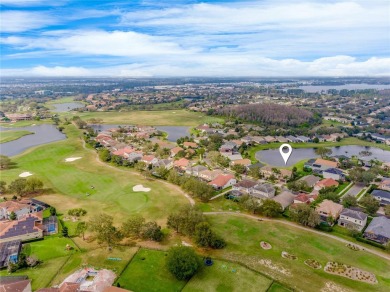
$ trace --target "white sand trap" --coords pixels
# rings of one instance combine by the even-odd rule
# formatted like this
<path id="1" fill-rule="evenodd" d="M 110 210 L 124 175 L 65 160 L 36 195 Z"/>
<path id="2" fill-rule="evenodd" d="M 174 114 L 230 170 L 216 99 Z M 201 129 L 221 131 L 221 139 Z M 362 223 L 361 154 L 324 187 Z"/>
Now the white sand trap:
<path id="1" fill-rule="evenodd" d="M 19 177 L 27 177 L 33 175 L 32 173 L 28 172 L 24 172 L 20 174 Z"/>
<path id="2" fill-rule="evenodd" d="M 133 187 L 133 191 L 136 192 L 148 192 L 152 189 L 150 188 L 146 188 L 142 185 L 137 185 Z"/>
<path id="3" fill-rule="evenodd" d="M 81 157 L 69 157 L 71 158 L 67 158 L 66 157 L 65 162 L 72 162 L 76 160 L 83 158 Z"/>

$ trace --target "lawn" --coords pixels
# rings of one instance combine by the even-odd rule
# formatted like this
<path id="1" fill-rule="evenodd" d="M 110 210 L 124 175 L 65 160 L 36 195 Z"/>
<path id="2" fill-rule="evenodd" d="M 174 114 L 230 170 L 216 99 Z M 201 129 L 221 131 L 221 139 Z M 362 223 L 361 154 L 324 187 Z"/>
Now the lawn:
<path id="1" fill-rule="evenodd" d="M 78 251 L 72 240 L 68 238 L 60 237 L 57 235 L 52 236 L 48 236 L 41 240 L 28 243 L 23 245 L 23 250 L 28 256 L 32 255 L 36 256 L 39 260 L 46 261 L 55 258 L 71 255 Z M 65 248 L 68 243 L 74 249 L 69 251 L 65 249 Z"/>
<path id="2" fill-rule="evenodd" d="M 181 291 L 185 285 L 187 281 L 179 281 L 169 272 L 165 266 L 166 252 L 155 250 L 140 249 L 138 253 L 134 257 L 129 265 L 117 281 L 122 288 L 138 292 L 147 291 Z"/>
<path id="3" fill-rule="evenodd" d="M 21 155 L 13 157 L 13 161 L 17 163 L 17 167 L 1 172 L 2 180 L 9 182 L 17 178 L 22 171 L 29 171 L 44 182 L 46 188 L 50 188 L 45 195 L 40 196 L 39 199 L 56 207 L 59 212 L 65 214 L 70 208 L 83 207 L 88 213 L 83 220 L 87 220 L 98 213 L 104 212 L 114 216 L 117 222 L 122 222 L 129 214 L 139 213 L 152 220 L 156 220 L 160 223 L 164 223 L 169 212 L 188 202 L 177 187 L 172 185 L 145 179 L 137 172 L 108 166 L 96 160 L 96 151 L 82 148 L 82 142 L 79 137 L 80 133 L 73 125 L 67 125 L 65 132 L 69 139 L 34 148 Z M 149 193 L 133 192 L 132 187 L 139 184 L 152 189 Z M 72 162 L 65 162 L 66 157 L 82 157 L 82 159 Z"/>
<path id="4" fill-rule="evenodd" d="M 60 113 L 61 116 L 73 117 L 73 115 L 77 115 L 86 120 L 93 118 L 98 118 L 102 119 L 104 124 L 137 124 L 159 126 L 196 126 L 204 123 L 223 122 L 223 118 L 208 116 L 202 113 L 192 112 L 185 110 L 180 109 L 176 110 L 152 111 L 140 111 L 118 112 L 99 112 L 69 113 Z"/>
<path id="5" fill-rule="evenodd" d="M 319 291 L 331 282 L 341 287 L 354 291 L 387 291 L 390 284 L 389 269 L 390 271 L 390 262 L 379 257 L 363 251 L 354 251 L 348 248 L 344 244 L 333 239 L 318 235 L 276 222 L 257 221 L 232 215 L 223 215 L 209 215 L 209 220 L 214 228 L 227 242 L 227 247 L 219 251 L 213 251 L 214 256 L 240 262 L 260 272 L 265 274 L 287 286 L 300 291 Z M 303 263 L 307 259 L 314 259 L 320 262 L 323 266 L 329 261 L 336 261 L 357 267 L 375 274 L 379 283 L 373 286 L 368 284 L 325 273 L 323 270 L 314 270 Z M 283 250 L 299 257 L 294 261 L 280 257 Z M 263 239 L 272 245 L 272 250 L 262 250 L 259 244 Z M 305 281 L 297 281 L 297 279 L 305 279 Z"/>
<path id="6" fill-rule="evenodd" d="M 23 131 L 0 131 L 0 144 L 19 139 L 20 138 L 26 135 L 33 134 L 33 132 L 27 131 L 21 130 Z"/>
<path id="7" fill-rule="evenodd" d="M 202 291 L 207 292 L 218 291 L 222 292 L 235 291 L 266 291 L 272 283 L 272 280 L 246 268 L 238 264 L 218 260 L 210 267 L 203 266 L 199 272 L 193 277 L 190 280 L 184 288 L 182 292 L 193 292 Z"/>
<path id="8" fill-rule="evenodd" d="M 275 281 L 267 291 L 268 292 L 291 292 L 291 290 L 276 282 Z"/>
<path id="9" fill-rule="evenodd" d="M 44 262 L 35 268 L 31 268 L 23 269 L 11 274 L 13 276 L 18 276 L 25 275 L 32 279 L 32 290 L 35 291 L 42 288 L 49 287 L 52 280 L 58 272 L 68 259 L 70 257 L 60 257 L 58 258 L 52 259 Z M 0 270 L 0 276 L 7 276 L 8 274 L 6 270 Z"/>

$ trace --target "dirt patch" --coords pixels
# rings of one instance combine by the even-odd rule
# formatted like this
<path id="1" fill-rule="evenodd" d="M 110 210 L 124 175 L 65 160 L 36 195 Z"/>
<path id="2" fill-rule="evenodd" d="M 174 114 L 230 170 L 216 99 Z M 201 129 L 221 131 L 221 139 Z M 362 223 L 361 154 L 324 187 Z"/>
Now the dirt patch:
<path id="1" fill-rule="evenodd" d="M 283 251 L 281 254 L 282 257 L 288 259 L 293 260 L 297 260 L 298 258 L 297 256 L 287 253 L 289 252 Z"/>
<path id="2" fill-rule="evenodd" d="M 137 185 L 133 187 L 133 191 L 136 192 L 150 192 L 151 190 L 151 188 L 147 188 L 142 185 Z"/>
<path id="3" fill-rule="evenodd" d="M 23 177 L 21 178 L 27 177 L 33 175 L 32 173 L 28 172 L 24 172 L 20 174 L 19 173 L 19 177 Z"/>
<path id="4" fill-rule="evenodd" d="M 323 270 L 328 273 L 345 277 L 354 280 L 360 281 L 371 284 L 375 284 L 378 283 L 378 282 L 374 274 L 371 273 L 352 266 L 336 262 L 328 262 Z"/>
<path id="5" fill-rule="evenodd" d="M 326 282 L 325 287 L 324 287 L 319 291 L 324 292 L 345 292 L 349 291 L 339 286 L 332 282 Z"/>
<path id="6" fill-rule="evenodd" d="M 267 243 L 269 242 L 262 241 L 261 240 L 260 245 L 263 249 L 268 250 L 272 248 L 271 244 Z"/>
<path id="7" fill-rule="evenodd" d="M 313 259 L 309 259 L 304 262 L 307 266 L 308 266 L 314 269 L 321 269 L 322 267 L 322 265 L 317 261 Z"/>

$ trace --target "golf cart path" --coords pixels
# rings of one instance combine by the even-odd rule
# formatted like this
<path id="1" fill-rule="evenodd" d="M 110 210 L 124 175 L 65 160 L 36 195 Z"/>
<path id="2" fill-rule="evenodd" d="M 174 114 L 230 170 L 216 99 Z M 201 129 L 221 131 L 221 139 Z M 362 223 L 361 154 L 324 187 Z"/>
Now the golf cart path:
<path id="1" fill-rule="evenodd" d="M 365 247 L 362 246 L 353 242 L 343 239 L 339 237 L 322 232 L 309 228 L 290 222 L 282 220 L 268 218 L 260 217 L 248 214 L 232 212 L 224 211 L 220 211 L 222 212 L 205 212 L 202 214 L 207 215 L 232 215 L 245 217 L 253 220 L 262 221 L 271 221 L 276 222 L 290 226 L 296 228 L 310 232 L 315 233 L 319 235 L 334 239 L 340 242 L 348 244 L 352 244 L 359 247 L 360 249 L 368 252 L 387 260 L 390 260 L 390 255 L 388 255 L 379 251 Z"/>
<path id="2" fill-rule="evenodd" d="M 96 161 L 101 165 L 115 170 L 118 171 L 134 174 L 139 176 L 143 176 L 141 174 L 135 171 L 127 170 L 122 169 L 108 164 L 100 160 L 99 157 L 98 153 L 94 150 L 90 149 L 87 148 L 84 139 L 82 139 L 83 148 L 88 151 L 94 152 L 96 154 L 95 157 Z M 170 183 L 163 181 L 158 181 L 161 183 L 166 185 L 171 188 L 175 189 L 177 191 L 185 197 L 186 197 L 192 206 L 196 204 L 193 198 L 182 190 L 180 187 Z"/>

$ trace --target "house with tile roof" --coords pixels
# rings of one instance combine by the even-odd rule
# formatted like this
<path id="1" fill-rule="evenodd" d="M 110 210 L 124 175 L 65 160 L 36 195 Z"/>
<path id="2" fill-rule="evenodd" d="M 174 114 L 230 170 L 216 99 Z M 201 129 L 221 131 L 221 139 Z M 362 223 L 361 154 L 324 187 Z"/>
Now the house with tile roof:
<path id="1" fill-rule="evenodd" d="M 184 148 L 190 148 L 194 149 L 198 148 L 198 144 L 193 142 L 184 142 L 183 145 Z"/>
<path id="2" fill-rule="evenodd" d="M 269 183 L 261 183 L 256 185 L 250 190 L 250 195 L 254 197 L 261 198 L 259 199 L 269 198 L 269 199 L 274 197 L 276 191 L 275 186 Z"/>
<path id="3" fill-rule="evenodd" d="M 31 280 L 28 279 L 27 276 L 23 277 L 24 276 L 3 276 L 5 277 L 1 277 L 0 286 L 0 292 L 31 292 L 32 290 L 31 284 Z"/>
<path id="4" fill-rule="evenodd" d="M 316 208 L 316 210 L 319 214 L 322 220 L 322 221 L 327 222 L 330 217 L 334 220 L 338 220 L 339 216 L 343 209 L 343 206 L 330 200 L 325 199 L 327 200 L 322 201 Z"/>
<path id="5" fill-rule="evenodd" d="M 216 189 L 219 190 L 224 189 L 228 187 L 232 186 L 237 183 L 236 182 L 235 176 L 231 174 L 219 174 L 215 179 L 208 183 Z"/>
<path id="6" fill-rule="evenodd" d="M 283 191 L 282 193 L 278 195 L 271 199 L 281 204 L 283 210 L 284 210 L 294 202 L 294 197 L 295 197 L 291 192 L 287 191 Z"/>
<path id="7" fill-rule="evenodd" d="M 364 237 L 382 244 L 385 244 L 390 241 L 390 219 L 387 218 L 383 216 L 379 217 L 374 217 L 364 232 Z"/>
<path id="8" fill-rule="evenodd" d="M 340 216 L 338 220 L 338 225 L 347 228 L 352 228 L 359 231 L 360 232 L 365 226 L 367 222 L 367 217 L 368 217 L 365 213 L 358 211 L 345 208 L 340 214 Z"/>
<path id="9" fill-rule="evenodd" d="M 187 168 L 190 163 L 190 161 L 189 160 L 185 158 L 181 158 L 181 159 L 174 161 L 173 166 L 183 171 Z"/>
<path id="10" fill-rule="evenodd" d="M 315 190 L 320 190 L 324 188 L 335 187 L 336 187 L 340 184 L 337 181 L 331 178 L 326 178 L 316 183 L 314 187 Z"/>
<path id="11" fill-rule="evenodd" d="M 299 181 L 303 181 L 306 182 L 309 187 L 314 187 L 316 183 L 320 181 L 320 178 L 317 176 L 312 175 L 308 175 L 306 176 L 305 176 L 299 179 Z"/>
<path id="12" fill-rule="evenodd" d="M 180 151 L 184 151 L 185 150 L 181 147 L 177 146 L 178 147 L 175 147 L 170 150 L 171 156 L 171 157 L 175 157 Z"/>
<path id="13" fill-rule="evenodd" d="M 252 180 L 247 180 L 245 179 L 238 182 L 233 186 L 232 190 L 241 191 L 239 192 L 247 193 L 247 194 L 251 192 L 252 188 L 258 184 L 257 182 Z"/>
<path id="14" fill-rule="evenodd" d="M 223 174 L 223 171 L 218 169 L 214 170 L 209 170 L 207 169 L 199 172 L 199 177 L 207 181 L 211 181 L 215 179 L 215 178 L 221 174 Z"/>

